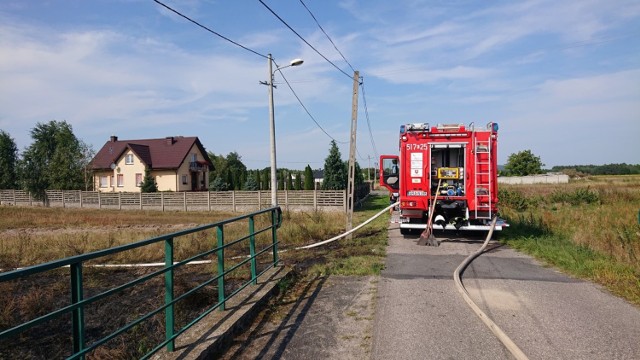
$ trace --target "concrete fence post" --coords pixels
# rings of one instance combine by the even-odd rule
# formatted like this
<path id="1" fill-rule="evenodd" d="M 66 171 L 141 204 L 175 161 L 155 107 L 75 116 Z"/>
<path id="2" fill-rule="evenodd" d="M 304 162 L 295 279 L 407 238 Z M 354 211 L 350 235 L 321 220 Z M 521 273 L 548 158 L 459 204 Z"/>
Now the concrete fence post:
<path id="1" fill-rule="evenodd" d="M 122 208 L 121 194 L 123 193 L 119 192 L 118 193 L 118 209 L 121 210 Z"/>
<path id="2" fill-rule="evenodd" d="M 313 203 L 314 211 L 318 211 L 318 194 L 317 189 L 314 189 L 313 192 Z"/>
<path id="3" fill-rule="evenodd" d="M 235 195 L 235 191 L 232 191 L 232 211 L 235 212 L 236 212 L 236 204 Z"/>
<path id="4" fill-rule="evenodd" d="M 139 209 L 142 210 L 143 208 L 142 189 L 139 194 Z"/>
<path id="5" fill-rule="evenodd" d="M 186 213 L 187 209 L 187 201 L 186 194 L 187 194 L 185 190 L 183 193 L 183 209 Z"/>
<path id="6" fill-rule="evenodd" d="M 164 192 L 162 192 L 160 193 L 161 197 L 161 208 L 163 212 L 165 211 L 164 200 Z"/>

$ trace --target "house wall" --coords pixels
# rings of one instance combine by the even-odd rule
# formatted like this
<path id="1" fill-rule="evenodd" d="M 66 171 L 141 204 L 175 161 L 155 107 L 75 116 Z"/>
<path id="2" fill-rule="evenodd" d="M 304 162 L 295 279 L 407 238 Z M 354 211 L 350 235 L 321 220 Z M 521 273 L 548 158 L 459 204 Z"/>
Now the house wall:
<path id="1" fill-rule="evenodd" d="M 146 166 L 131 150 L 127 150 L 116 164 L 116 168 L 114 171 L 115 192 L 140 192 L 140 188 L 136 182 L 136 173 L 144 175 Z M 123 177 L 123 186 L 117 186 L 117 178 L 120 173 Z M 126 164 L 126 155 L 133 155 L 133 164 Z"/>
<path id="2" fill-rule="evenodd" d="M 115 171 L 97 171 L 95 172 L 94 173 L 94 189 L 101 192 L 112 192 L 113 188 L 109 186 L 109 179 L 107 179 L 107 187 L 100 188 L 100 177 L 105 176 L 109 177 L 113 175 Z"/>
<path id="3" fill-rule="evenodd" d="M 136 182 L 136 174 L 141 174 L 144 179 L 145 166 L 141 160 L 130 150 L 127 150 L 123 155 L 116 163 L 116 168 L 111 171 L 102 171 L 94 173 L 94 185 L 97 190 L 101 192 L 140 192 L 140 188 Z M 113 176 L 113 181 L 109 180 L 106 187 L 100 187 L 100 176 Z M 128 154 L 133 154 L 133 164 L 126 164 L 126 158 Z M 118 175 L 122 175 L 122 186 L 118 186 Z"/>
<path id="4" fill-rule="evenodd" d="M 191 154 L 196 153 L 198 161 L 203 161 L 204 157 L 197 146 L 195 144 L 190 150 L 187 156 L 179 168 L 177 172 L 178 176 L 178 191 L 192 191 L 191 178 L 192 174 L 190 171 Z M 204 189 L 208 189 L 209 179 L 208 169 L 202 173 L 198 173 L 199 179 L 197 186 L 199 190 L 199 188 L 204 185 Z M 186 174 L 186 184 L 183 184 L 182 178 Z"/>
<path id="5" fill-rule="evenodd" d="M 176 172 L 172 170 L 164 170 L 160 171 L 152 171 L 152 175 L 155 177 L 157 186 L 159 191 L 177 191 L 176 184 Z"/>

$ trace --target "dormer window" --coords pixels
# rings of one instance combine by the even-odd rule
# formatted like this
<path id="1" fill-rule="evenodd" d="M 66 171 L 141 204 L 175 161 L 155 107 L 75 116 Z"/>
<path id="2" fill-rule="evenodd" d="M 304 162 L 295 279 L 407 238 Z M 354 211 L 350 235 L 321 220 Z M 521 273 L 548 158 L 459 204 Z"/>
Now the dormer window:
<path id="1" fill-rule="evenodd" d="M 134 155 L 132 154 L 127 154 L 125 157 L 125 164 L 130 165 L 132 165 L 134 162 Z"/>

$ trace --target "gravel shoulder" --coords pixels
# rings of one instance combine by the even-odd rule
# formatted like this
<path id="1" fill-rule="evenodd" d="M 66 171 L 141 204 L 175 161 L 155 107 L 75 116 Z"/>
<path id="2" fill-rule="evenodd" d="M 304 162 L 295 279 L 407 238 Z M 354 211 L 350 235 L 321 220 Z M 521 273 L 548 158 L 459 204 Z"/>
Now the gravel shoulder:
<path id="1" fill-rule="evenodd" d="M 370 357 L 373 320 L 375 311 L 374 306 L 377 278 L 372 276 L 367 277 L 345 276 L 323 276 L 299 281 L 277 300 L 278 304 L 263 312 L 243 334 L 236 337 L 222 359 L 319 359 L 323 358 L 338 359 L 365 359 Z"/>

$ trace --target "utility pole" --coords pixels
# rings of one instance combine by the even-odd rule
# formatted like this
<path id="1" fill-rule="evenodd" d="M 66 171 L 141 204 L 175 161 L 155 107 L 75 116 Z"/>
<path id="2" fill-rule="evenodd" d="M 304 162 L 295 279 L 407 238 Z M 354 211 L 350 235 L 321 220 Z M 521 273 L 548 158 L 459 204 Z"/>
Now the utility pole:
<path id="1" fill-rule="evenodd" d="M 273 75 L 272 64 L 273 62 L 271 54 L 268 54 L 268 70 L 269 74 L 268 87 L 269 104 L 270 126 L 270 156 L 271 188 L 271 206 L 277 206 L 277 177 L 276 170 L 277 172 L 276 157 L 276 149 L 275 128 L 274 111 L 273 88 L 274 88 L 273 81 L 274 76 Z"/>
<path id="2" fill-rule="evenodd" d="M 347 201 L 347 213 L 346 230 L 348 231 L 353 228 L 352 219 L 353 221 L 354 193 L 355 165 L 356 147 L 357 119 L 358 101 L 359 71 L 354 71 L 353 84 L 352 113 L 350 145 L 349 167 L 348 172 Z M 353 235 L 349 234 L 346 239 L 351 239 Z"/>
<path id="3" fill-rule="evenodd" d="M 291 61 L 289 65 L 277 68 L 273 71 L 273 59 L 271 54 L 267 55 L 269 77 L 267 81 L 260 81 L 260 84 L 268 86 L 270 127 L 270 153 L 271 151 L 270 159 L 271 177 L 270 181 L 271 185 L 271 200 L 272 206 L 277 206 L 277 175 L 276 152 L 275 123 L 273 91 L 275 87 L 273 83 L 275 71 L 280 71 L 285 68 L 302 65 L 304 61 L 301 59 L 295 59 Z"/>

